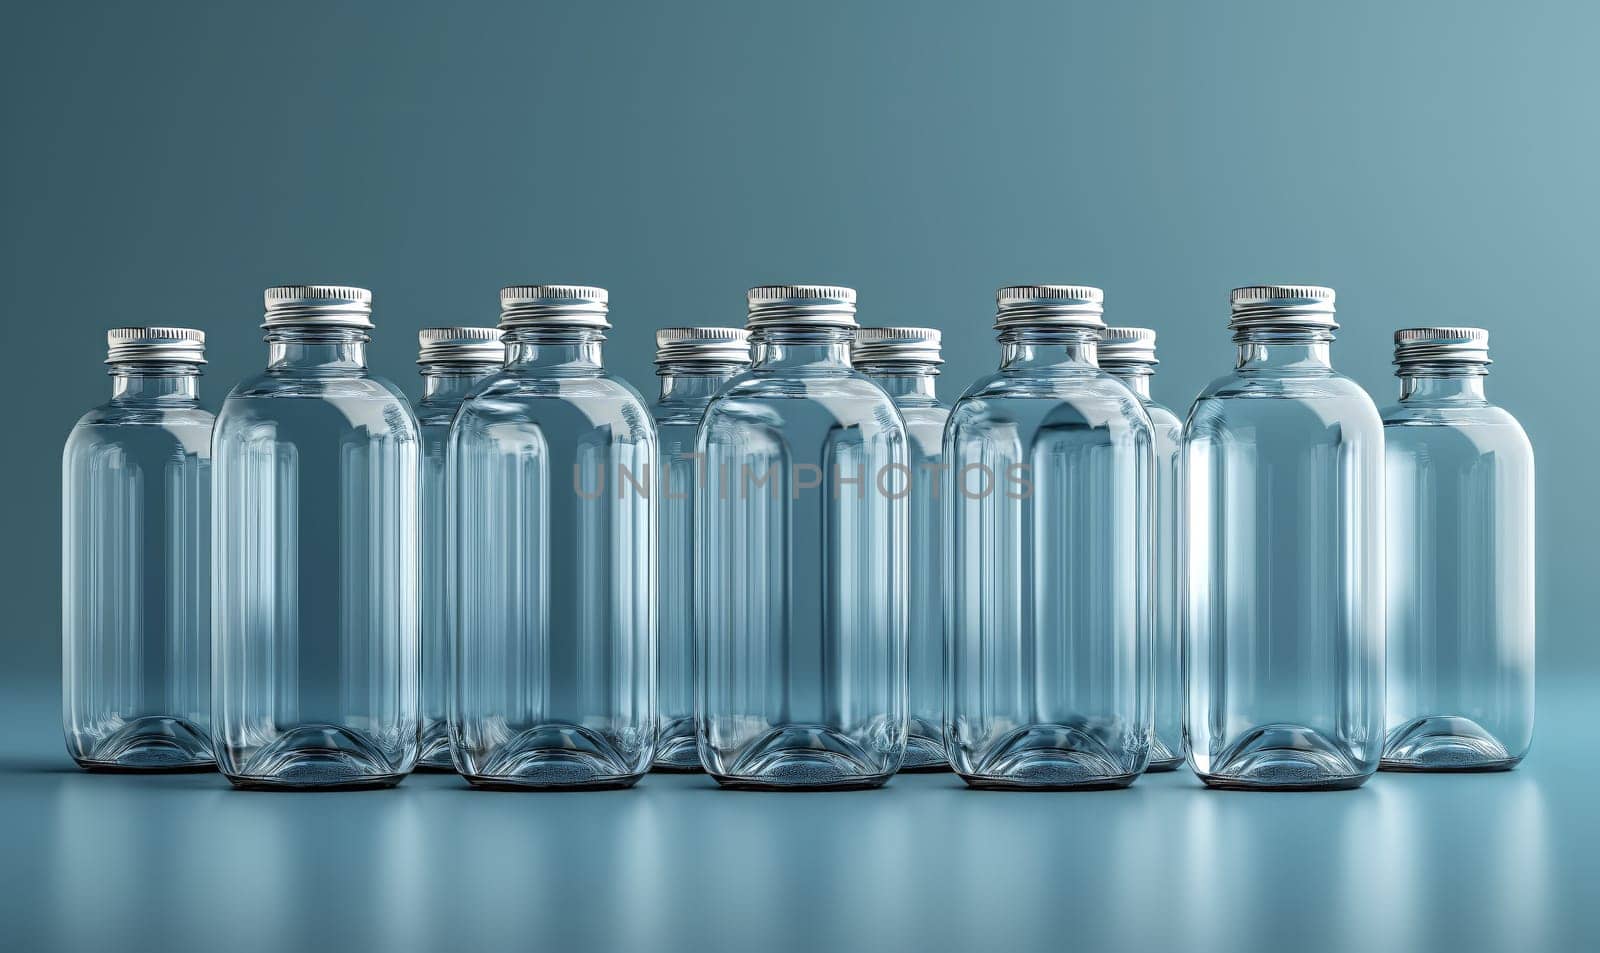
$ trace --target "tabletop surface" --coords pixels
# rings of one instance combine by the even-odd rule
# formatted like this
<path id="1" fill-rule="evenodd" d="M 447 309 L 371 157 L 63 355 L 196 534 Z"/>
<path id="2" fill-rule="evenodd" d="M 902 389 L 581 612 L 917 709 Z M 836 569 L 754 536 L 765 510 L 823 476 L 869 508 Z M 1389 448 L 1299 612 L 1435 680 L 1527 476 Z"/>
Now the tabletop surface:
<path id="1" fill-rule="evenodd" d="M 1187 771 L 1146 777 L 1124 792 L 1026 794 L 969 791 L 949 774 L 904 775 L 875 792 L 778 794 L 720 791 L 705 777 L 652 774 L 631 791 L 550 794 L 475 791 L 451 775 L 417 774 L 390 791 L 303 794 L 234 792 L 215 774 L 143 776 L 85 774 L 72 766 L 61 746 L 55 697 L 42 693 L 0 701 L 9 728 L 0 751 L 1 914 L 13 950 L 385 950 L 1096 950 L 1595 950 L 1600 936 L 1600 849 L 1595 761 L 1585 744 L 1596 710 L 1586 684 L 1543 680 L 1534 754 L 1515 772 L 1471 775 L 1381 774 L 1358 791 L 1291 794 L 1208 792 Z"/>

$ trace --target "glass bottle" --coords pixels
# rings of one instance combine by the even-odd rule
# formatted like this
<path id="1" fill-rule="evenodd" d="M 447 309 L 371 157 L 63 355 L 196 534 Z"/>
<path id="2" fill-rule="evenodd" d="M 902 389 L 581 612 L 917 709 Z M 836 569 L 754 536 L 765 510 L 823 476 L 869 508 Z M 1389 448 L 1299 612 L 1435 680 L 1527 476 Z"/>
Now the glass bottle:
<path id="1" fill-rule="evenodd" d="M 949 526 L 948 636 L 950 673 L 945 735 L 953 768 L 973 787 L 1012 789 L 1096 789 L 1128 786 L 1146 769 L 1153 726 L 1149 683 L 1153 427 L 1140 399 L 1096 363 L 1104 297 L 1098 288 L 1064 285 L 1002 287 L 997 293 L 1001 368 L 970 386 L 952 409 L 945 440 Z"/>
<path id="2" fill-rule="evenodd" d="M 1360 786 L 1377 767 L 1382 744 L 1384 691 L 1383 430 L 1376 408 L 1361 387 L 1331 369 L 1328 350 L 1336 329 L 1333 290 L 1314 286 L 1253 286 L 1233 291 L 1231 326 L 1238 349 L 1236 369 L 1205 388 L 1190 410 L 1182 442 L 1185 590 L 1186 735 L 1190 765 L 1207 785 L 1244 789 L 1328 789 Z"/>
<path id="3" fill-rule="evenodd" d="M 1099 365 L 1123 382 L 1140 399 L 1153 425 L 1155 464 L 1152 483 L 1154 504 L 1153 537 L 1154 577 L 1152 595 L 1151 682 L 1154 726 L 1147 772 L 1171 771 L 1184 762 L 1182 726 L 1183 692 L 1178 613 L 1178 453 L 1183 424 L 1174 412 L 1151 398 L 1150 381 L 1156 366 L 1156 333 L 1148 328 L 1114 327 L 1103 330 L 1098 347 Z"/>
<path id="4" fill-rule="evenodd" d="M 668 771 L 701 771 L 694 722 L 694 642 L 693 638 L 694 494 L 701 470 L 696 444 L 699 427 L 706 406 L 721 387 L 750 366 L 748 332 L 743 329 L 714 327 L 665 328 L 656 332 L 660 397 L 651 409 L 660 438 L 661 472 L 659 508 L 660 556 L 660 614 L 658 682 L 660 731 L 654 769 Z"/>
<path id="5" fill-rule="evenodd" d="M 908 526 L 908 741 L 902 771 L 949 770 L 944 741 L 944 696 L 945 690 L 943 576 L 943 435 L 950 409 L 938 400 L 934 386 L 941 362 L 940 331 L 926 327 L 860 328 L 852 348 L 854 365 L 884 388 L 899 409 L 906 425 L 912 474 Z"/>
<path id="6" fill-rule="evenodd" d="M 86 413 L 73 428 L 63 453 L 63 559 L 62 623 L 64 726 L 68 750 L 79 765 L 91 769 L 141 771 L 214 770 L 210 736 L 210 439 L 213 416 L 198 405 L 197 384 L 204 360 L 204 333 L 182 327 L 117 328 L 107 332 L 113 391 L 110 401 Z"/>
<path id="7" fill-rule="evenodd" d="M 237 385 L 223 403 L 213 439 L 215 471 L 213 665 L 214 739 L 220 768 L 236 786 L 252 788 L 384 787 L 397 783 L 412 769 L 419 750 L 417 598 L 419 431 L 411 408 L 397 387 L 367 371 L 365 349 L 371 327 L 371 294 L 360 288 L 312 285 L 269 288 L 265 293 L 267 369 Z"/>
<path id="8" fill-rule="evenodd" d="M 697 725 L 701 762 L 719 783 L 733 788 L 812 789 L 877 788 L 899 769 L 906 746 L 906 650 L 908 446 L 904 423 L 888 394 L 851 366 L 850 345 L 856 329 L 854 290 L 824 284 L 753 287 L 748 294 L 753 367 L 718 393 L 706 410 L 697 445 L 706 469 L 697 496 Z"/>
<path id="9" fill-rule="evenodd" d="M 601 348 L 608 325 L 606 290 L 574 285 L 534 285 L 503 288 L 501 329 L 507 348 L 505 368 L 482 383 L 458 410 L 449 450 L 456 590 L 456 680 L 450 722 L 457 769 L 476 786 L 573 789 L 632 786 L 652 763 L 656 743 L 655 672 L 656 557 L 653 473 L 657 458 L 657 433 L 641 395 L 603 367 Z"/>
<path id="10" fill-rule="evenodd" d="M 1489 366 L 1487 332 L 1474 328 L 1414 328 L 1395 333 L 1395 360 L 1402 383 L 1399 404 L 1384 412 L 1388 515 L 1388 598 L 1387 737 L 1381 767 L 1396 770 L 1502 770 L 1516 766 L 1531 745 L 1534 711 L 1534 460 L 1529 440 L 1514 417 L 1485 399 L 1483 382 Z"/>
<path id="11" fill-rule="evenodd" d="M 428 770 L 453 770 L 448 728 L 448 699 L 452 659 L 449 626 L 446 517 L 446 455 L 451 423 L 461 402 L 478 382 L 501 368 L 505 351 L 498 328 L 466 327 L 439 327 L 420 330 L 418 363 L 424 380 L 424 392 L 416 407 L 421 441 L 419 557 L 420 712 L 423 736 L 416 768 Z"/>

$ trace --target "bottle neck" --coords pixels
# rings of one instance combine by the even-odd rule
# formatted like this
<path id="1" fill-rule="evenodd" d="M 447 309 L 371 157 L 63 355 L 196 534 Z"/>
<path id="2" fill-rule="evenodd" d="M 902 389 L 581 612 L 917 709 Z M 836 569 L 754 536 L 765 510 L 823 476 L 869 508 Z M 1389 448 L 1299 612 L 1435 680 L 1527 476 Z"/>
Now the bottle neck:
<path id="1" fill-rule="evenodd" d="M 506 346 L 506 370 L 552 372 L 576 375 L 599 374 L 603 369 L 602 346 L 605 338 L 603 329 L 588 327 L 526 327 L 507 330 L 504 339 Z"/>
<path id="2" fill-rule="evenodd" d="M 423 400 L 460 399 L 478 382 L 486 376 L 499 370 L 501 365 L 497 363 L 460 363 L 444 364 L 423 364 L 420 370 L 424 380 Z"/>
<path id="3" fill-rule="evenodd" d="M 1098 367 L 1098 330 L 1086 327 L 1016 327 L 1002 330 L 998 338 L 1002 347 L 1001 370 L 1007 372 L 1053 369 L 1082 369 Z"/>
<path id="4" fill-rule="evenodd" d="M 366 329 L 334 327 L 286 326 L 268 329 L 265 339 L 269 345 L 268 371 L 293 370 L 337 373 L 364 372 L 367 366 L 365 348 L 369 339 Z"/>
<path id="5" fill-rule="evenodd" d="M 844 372 L 853 368 L 850 347 L 855 334 L 854 327 L 778 325 L 754 330 L 751 335 L 752 355 L 752 369 L 756 371 L 795 371 L 829 373 Z"/>
<path id="6" fill-rule="evenodd" d="M 1233 337 L 1238 347 L 1237 370 L 1244 372 L 1289 372 L 1304 371 L 1317 372 L 1331 370 L 1329 346 L 1333 339 L 1332 328 L 1274 327 L 1269 326 L 1239 329 Z"/>
<path id="7" fill-rule="evenodd" d="M 931 363 L 896 361 L 892 362 L 863 362 L 856 367 L 873 379 L 895 400 L 936 401 L 936 380 L 939 366 Z"/>
<path id="8" fill-rule="evenodd" d="M 686 361 L 661 364 L 657 372 L 660 379 L 660 400 L 709 400 L 725 383 L 743 370 L 747 365 L 737 362 L 726 362 Z"/>
<path id="9" fill-rule="evenodd" d="M 110 373 L 113 379 L 113 400 L 121 402 L 159 401 L 182 402 L 198 400 L 198 379 L 200 371 L 199 365 L 182 363 L 146 364 L 119 363 L 112 365 Z"/>
<path id="10" fill-rule="evenodd" d="M 1151 399 L 1150 382 L 1154 372 L 1150 364 L 1142 363 L 1104 363 L 1103 368 L 1118 379 L 1143 400 L 1147 401 Z"/>
<path id="11" fill-rule="evenodd" d="M 1487 364 L 1474 362 L 1408 365 L 1399 372 L 1401 383 L 1400 401 L 1410 404 L 1481 404 L 1487 402 L 1484 387 Z"/>

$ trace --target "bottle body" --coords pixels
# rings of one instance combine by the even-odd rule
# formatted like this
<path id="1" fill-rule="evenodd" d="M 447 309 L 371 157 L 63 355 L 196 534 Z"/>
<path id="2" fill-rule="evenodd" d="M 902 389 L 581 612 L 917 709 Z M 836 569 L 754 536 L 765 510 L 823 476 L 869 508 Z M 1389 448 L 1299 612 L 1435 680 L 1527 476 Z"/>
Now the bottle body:
<path id="1" fill-rule="evenodd" d="M 210 734 L 210 594 L 211 414 L 200 408 L 194 390 L 195 364 L 160 367 L 117 367 L 117 396 L 77 421 L 63 453 L 63 706 L 67 749 L 81 767 L 110 770 L 214 770 Z"/>
<path id="2" fill-rule="evenodd" d="M 1376 769 L 1382 741 L 1384 629 L 1383 576 L 1383 433 L 1375 406 L 1357 385 L 1333 372 L 1326 359 L 1330 330 L 1253 331 L 1240 345 L 1240 369 L 1207 388 L 1192 407 L 1183 436 L 1182 456 L 1186 581 L 1185 603 L 1186 733 L 1191 767 L 1213 786 L 1247 788 L 1333 788 L 1358 786 Z"/>
<path id="3" fill-rule="evenodd" d="M 1134 394 L 1095 364 L 1095 330 L 1075 327 L 1002 331 L 1005 354 L 1001 372 L 973 385 L 952 409 L 945 445 L 949 518 L 949 699 L 945 731 L 952 766 L 972 786 L 1029 789 L 1118 787 L 1131 783 L 1148 765 L 1152 716 L 1148 680 L 1154 451 L 1151 420 Z"/>
<path id="4" fill-rule="evenodd" d="M 1183 424 L 1176 414 L 1151 398 L 1151 381 L 1156 369 L 1156 332 L 1147 328 L 1113 327 L 1102 330 L 1098 346 L 1099 364 L 1126 385 L 1140 401 L 1152 422 L 1154 451 L 1152 536 L 1154 568 L 1152 595 L 1151 675 L 1153 724 L 1148 771 L 1170 771 L 1184 762 L 1182 650 L 1179 617 L 1180 564 L 1179 559 L 1179 453 Z"/>
<path id="5" fill-rule="evenodd" d="M 482 384 L 458 411 L 448 450 L 455 546 L 456 622 L 455 679 L 450 725 L 458 770 L 475 785 L 529 788 L 629 787 L 650 767 L 655 747 L 655 515 L 653 499 L 657 448 L 656 430 L 637 391 L 601 368 L 599 329 L 514 330 L 502 324 L 507 333 L 507 366 Z"/>
<path id="6" fill-rule="evenodd" d="M 1493 770 L 1515 767 L 1531 745 L 1534 714 L 1534 471 L 1532 448 L 1516 419 L 1481 398 L 1481 377 L 1462 378 L 1455 368 L 1417 387 L 1384 414 L 1388 517 L 1388 640 L 1387 729 L 1383 768 L 1407 770 Z"/>
<path id="7" fill-rule="evenodd" d="M 270 327 L 271 362 L 266 372 L 239 384 L 224 402 L 215 431 L 214 692 L 218 764 L 233 783 L 246 787 L 289 788 L 384 786 L 396 783 L 412 769 L 419 749 L 417 595 L 419 433 L 410 405 L 394 386 L 365 372 L 364 329 L 343 327 Z"/>
<path id="8" fill-rule="evenodd" d="M 1154 562 L 1151 672 L 1153 727 L 1148 771 L 1173 770 L 1184 762 L 1182 641 L 1180 633 L 1179 604 L 1179 455 L 1183 422 L 1167 407 L 1146 399 L 1144 406 L 1152 421 L 1154 454 L 1153 487 L 1153 547 Z"/>
<path id="9" fill-rule="evenodd" d="M 902 419 L 885 392 L 849 365 L 850 326 L 760 328 L 753 317 L 756 364 L 722 390 L 706 410 L 697 445 L 706 469 L 697 497 L 697 727 L 701 761 L 720 784 L 749 788 L 847 788 L 879 786 L 900 767 L 906 744 L 906 551 L 908 447 Z"/>
<path id="10" fill-rule="evenodd" d="M 448 727 L 448 701 L 452 668 L 447 540 L 447 473 L 446 458 L 451 424 L 457 407 L 475 384 L 499 369 L 499 364 L 457 364 L 425 366 L 426 389 L 416 406 L 420 435 L 419 512 L 419 710 L 423 733 L 416 767 L 431 770 L 453 770 Z"/>
<path id="11" fill-rule="evenodd" d="M 714 393 L 742 368 L 732 363 L 690 365 L 665 365 L 661 398 L 651 407 L 660 440 L 659 526 L 660 606 L 658 658 L 658 701 L 660 733 L 654 767 L 660 770 L 695 771 L 702 770 L 696 738 L 694 710 L 694 552 L 695 492 L 703 470 L 696 444 L 701 418 Z"/>
<path id="12" fill-rule="evenodd" d="M 856 343 L 855 360 L 862 371 L 884 388 L 900 411 L 906 426 L 910 469 L 908 502 L 907 655 L 907 744 L 902 771 L 949 770 L 949 761 L 944 742 L 945 662 L 944 587 L 944 431 L 950 412 L 935 395 L 939 333 L 930 329 L 867 329 L 859 333 L 873 337 Z"/>

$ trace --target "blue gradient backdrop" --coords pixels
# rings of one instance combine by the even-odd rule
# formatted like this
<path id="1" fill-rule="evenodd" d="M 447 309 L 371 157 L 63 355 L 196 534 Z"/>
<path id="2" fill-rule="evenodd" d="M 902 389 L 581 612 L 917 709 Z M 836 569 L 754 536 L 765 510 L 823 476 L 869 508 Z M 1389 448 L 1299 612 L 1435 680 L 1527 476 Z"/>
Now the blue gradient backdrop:
<path id="1" fill-rule="evenodd" d="M 1333 358 L 1386 405 L 1394 395 L 1389 336 L 1396 327 L 1433 321 L 1486 326 L 1492 333 L 1491 395 L 1523 420 L 1538 453 L 1540 683 L 1600 666 L 1591 608 L 1597 530 L 1594 372 L 1600 352 L 1591 283 L 1596 253 L 1600 6 L 1587 3 L 1338 2 L 1122 3 L 324 3 L 6 3 L 0 37 L 0 264 L 7 360 L 0 684 L 9 699 L 39 699 L 5 737 L 9 749 L 60 757 L 54 709 L 59 662 L 59 451 L 74 418 L 109 392 L 101 363 L 106 326 L 157 322 L 199 326 L 209 333 L 208 406 L 263 360 L 260 289 L 281 282 L 336 280 L 375 291 L 374 367 L 415 392 L 415 331 L 426 324 L 494 322 L 498 286 L 519 281 L 582 281 L 608 286 L 615 311 L 607 362 L 648 392 L 652 330 L 668 324 L 740 322 L 744 288 L 767 281 L 831 281 L 859 288 L 863 322 L 932 324 L 946 332 L 945 396 L 993 366 L 992 289 L 1014 281 L 1074 281 L 1106 288 L 1109 320 L 1160 331 L 1158 397 L 1179 410 L 1233 358 L 1225 323 L 1228 288 L 1255 281 L 1310 281 L 1336 287 L 1343 328 Z M 1569 837 L 1535 772 L 1488 789 L 1519 817 L 1506 843 Z M 1586 688 L 1575 687 L 1566 708 L 1545 706 L 1531 767 L 1552 768 L 1553 751 L 1586 751 L 1575 731 L 1595 714 Z M 1373 827 L 1290 814 L 1283 823 L 1331 825 L 1346 846 L 1372 837 Z M 80 809 L 117 811 L 114 786 L 75 790 Z M 1582 882 L 1531 847 L 1544 883 Z M 1536 923 L 1553 923 L 1541 901 L 1519 908 Z M 1215 820 L 1218 801 L 1201 802 L 1197 824 Z M 563 813 L 595 811 L 598 802 L 562 802 Z M 902 778 L 885 798 L 918 790 Z"/>

